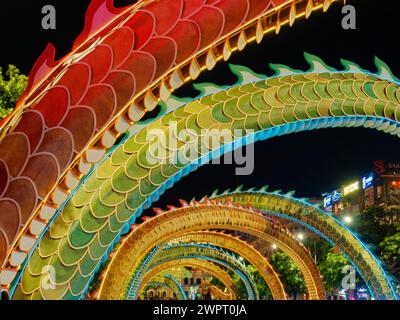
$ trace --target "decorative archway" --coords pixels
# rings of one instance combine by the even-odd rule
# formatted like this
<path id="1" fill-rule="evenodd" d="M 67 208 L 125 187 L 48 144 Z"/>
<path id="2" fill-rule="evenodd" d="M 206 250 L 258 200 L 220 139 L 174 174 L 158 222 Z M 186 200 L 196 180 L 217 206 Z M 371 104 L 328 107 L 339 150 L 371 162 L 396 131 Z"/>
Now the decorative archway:
<path id="1" fill-rule="evenodd" d="M 178 280 L 171 275 L 165 274 L 162 278 L 160 282 L 151 282 L 147 284 L 158 284 L 161 286 L 165 286 L 171 289 L 174 293 L 178 300 L 187 300 L 187 296 L 181 285 Z"/>
<path id="2" fill-rule="evenodd" d="M 296 262 L 303 274 L 306 282 L 311 283 L 318 278 L 319 274 L 314 262 L 306 248 L 285 229 L 259 214 L 249 209 L 238 208 L 234 206 L 227 206 L 215 204 L 186 206 L 163 213 L 159 213 L 157 217 L 146 221 L 123 242 L 110 263 L 104 276 L 100 289 L 100 299 L 119 299 L 123 293 L 130 270 L 134 270 L 143 255 L 160 243 L 182 236 L 188 233 L 197 232 L 212 229 L 235 230 L 253 235 L 274 243 L 291 257 Z M 270 289 L 274 299 L 287 299 L 281 283 L 271 283 L 270 279 L 265 279 Z M 308 284 L 308 288 L 316 288 L 316 284 Z M 316 294 L 312 290 L 309 294 Z"/>
<path id="3" fill-rule="evenodd" d="M 233 257 L 223 250 L 214 247 L 190 243 L 192 244 L 167 246 L 166 248 L 162 249 L 139 275 L 135 274 L 135 286 L 130 285 L 128 294 L 126 296 L 130 299 L 135 299 L 143 288 L 143 278 L 155 267 L 168 261 L 178 261 L 182 259 L 192 259 L 209 261 L 229 270 L 238 276 L 241 280 L 246 288 L 248 300 L 254 300 L 259 298 L 258 294 L 257 287 L 244 265 L 240 265 Z"/>
<path id="4" fill-rule="evenodd" d="M 139 294 L 142 288 L 156 276 L 173 268 L 182 267 L 192 267 L 201 269 L 214 277 L 222 282 L 222 284 L 226 287 L 228 291 L 230 296 L 230 300 L 234 300 L 237 296 L 235 284 L 229 274 L 224 270 L 215 264 L 209 261 L 205 260 L 187 258 L 177 259 L 178 260 L 166 261 L 161 263 L 153 268 L 144 276 L 141 288 L 139 288 Z M 99 299 L 102 299 L 101 295 Z"/>
<path id="5" fill-rule="evenodd" d="M 139 281 L 138 287 L 134 291 L 136 292 L 130 292 L 130 294 L 135 293 L 132 295 L 137 297 L 140 292 L 144 289 L 144 279 L 148 273 L 151 273 L 153 269 L 166 262 L 179 261 L 183 259 L 190 259 L 203 261 L 207 261 L 214 264 L 223 269 L 229 270 L 238 275 L 245 285 L 248 285 L 249 281 L 249 278 L 238 270 L 234 268 L 230 263 L 226 261 L 225 257 L 220 256 L 216 257 L 210 252 L 208 253 L 203 253 L 199 255 L 193 254 L 179 255 L 179 253 L 174 256 L 170 257 L 166 257 L 159 259 L 159 261 L 155 262 L 148 267 Z M 249 300 L 254 300 L 254 293 L 249 290 L 250 288 L 247 287 L 248 297 Z M 251 290 L 255 290 L 252 287 Z M 196 251 L 192 250 L 190 251 Z"/>
<path id="6" fill-rule="evenodd" d="M 217 287 L 213 285 L 212 287 L 211 285 L 211 294 L 217 298 L 217 299 L 222 300 L 228 300 L 230 295 L 224 292 L 220 289 Z"/>
<path id="7" fill-rule="evenodd" d="M 260 273 L 267 283 L 277 283 L 279 279 L 271 279 L 275 272 L 264 256 L 252 246 L 242 240 L 223 233 L 207 231 L 198 231 L 177 238 L 172 241 L 178 243 L 193 242 L 213 245 L 224 248 L 236 253 L 251 263 Z M 299 249 L 299 245 L 293 245 L 294 250 L 300 253 L 301 259 L 295 257 L 293 260 L 296 265 L 302 272 L 310 299 L 313 300 L 321 300 L 325 299 L 324 287 L 319 273 L 316 266 L 312 266 L 313 262 L 311 258 L 306 251 Z M 311 271 L 306 271 L 304 265 L 308 265 L 308 267 Z M 271 239 L 268 239 L 267 243 L 271 244 Z M 293 258 L 293 254 L 289 253 L 289 256 Z M 259 238 L 265 240 L 265 237 Z"/>
<path id="8" fill-rule="evenodd" d="M 2 126 L 2 132 L 1 136 L 4 137 L 4 134 L 9 131 L 11 132 L 11 128 L 15 128 L 18 120 L 23 120 L 24 116 L 28 119 L 30 117 L 37 117 L 31 114 L 37 115 L 40 119 L 41 123 L 47 123 L 42 127 L 42 139 L 45 131 L 50 128 L 48 122 L 52 120 L 51 116 L 48 118 L 33 110 L 30 114 L 27 110 L 20 119 L 21 112 L 28 108 L 34 109 L 36 103 L 40 104 L 43 97 L 56 87 L 55 85 L 66 79 L 64 78 L 65 74 L 72 73 L 74 69 L 79 69 L 80 66 L 84 65 L 81 60 L 86 57 L 94 48 L 98 49 L 98 45 L 102 42 L 101 40 L 107 39 L 110 34 L 117 33 L 117 30 L 123 29 L 125 23 L 132 22 L 131 19 L 137 14 L 136 10 L 140 10 L 147 5 L 152 3 L 142 2 L 138 7 L 136 6 L 124 11 L 119 12 L 112 10 L 110 15 L 113 21 L 117 20 L 120 22 L 116 27 L 107 20 L 106 28 L 102 28 L 97 34 L 97 30 L 90 30 L 86 28 L 83 35 L 76 44 L 73 54 L 69 56 L 58 64 L 57 66 L 52 64 L 49 54 L 51 50 L 46 52 L 46 53 L 42 58 L 40 62 L 43 62 L 43 64 L 38 63 L 36 72 L 42 67 L 41 72 L 46 71 L 48 72 L 48 81 L 42 81 L 43 79 L 42 74 L 34 73 L 33 82 L 31 84 L 30 91 L 25 95 L 21 101 L 20 106 L 14 116 L 7 120 L 5 125 Z M 300 125 L 311 126 L 306 128 L 309 129 L 314 125 L 335 125 L 342 121 L 344 125 L 358 125 L 363 124 L 367 126 L 375 126 L 388 132 L 395 133 L 397 134 L 397 123 L 394 121 L 387 121 L 387 119 L 397 121 L 397 102 L 398 104 L 397 93 L 394 94 L 397 89 L 394 85 L 385 87 L 383 91 L 382 87 L 382 83 L 376 83 L 373 85 L 370 83 L 364 87 L 357 93 L 366 94 L 366 97 L 370 93 L 366 91 L 372 91 L 372 98 L 377 97 L 374 106 L 367 104 L 361 107 L 359 102 L 353 105 L 354 109 L 349 112 L 346 108 L 353 104 L 346 100 L 346 106 L 343 110 L 333 103 L 332 103 L 327 110 L 324 105 L 320 103 L 316 106 L 315 101 L 311 100 L 311 105 L 309 109 L 305 108 L 299 108 L 299 110 L 294 110 L 294 115 L 297 120 L 302 119 L 303 112 L 311 114 L 311 119 L 316 107 L 317 113 L 320 113 L 320 109 L 324 112 L 328 111 L 329 116 L 328 118 L 333 116 L 340 120 L 339 122 L 324 124 L 323 122 L 313 121 L 307 123 L 303 123 Z M 193 58 L 199 59 L 195 63 L 204 63 L 204 65 L 198 67 L 212 67 L 217 62 L 219 57 L 227 58 L 226 51 L 225 49 L 232 46 L 232 40 L 234 43 L 234 50 L 230 50 L 229 54 L 236 49 L 243 49 L 246 43 L 255 40 L 259 41 L 263 34 L 269 30 L 265 26 L 264 21 L 260 19 L 267 17 L 266 11 L 259 11 L 259 13 L 263 12 L 260 16 L 254 16 L 253 20 L 250 19 L 250 10 L 245 11 L 247 16 L 239 23 L 234 26 L 240 26 L 236 29 L 232 26 L 232 32 L 225 35 L 217 41 L 213 42 L 211 46 L 202 51 L 198 48 L 202 54 L 198 52 L 194 54 L 182 62 L 178 67 L 172 69 L 176 74 L 172 73 L 163 75 L 168 78 L 157 79 L 155 82 L 159 81 L 160 89 L 163 87 L 164 81 L 168 80 L 169 87 L 167 89 L 172 91 L 174 89 L 173 85 L 179 85 L 187 80 L 188 78 L 182 79 L 182 76 L 186 62 L 188 67 L 190 61 L 190 67 L 195 65 Z M 45 198 L 44 202 L 48 201 L 47 205 L 53 200 L 56 205 L 58 200 L 60 205 L 65 200 L 66 190 L 74 189 L 77 186 L 80 179 L 83 175 L 83 173 L 87 173 L 90 166 L 90 164 L 84 162 L 80 157 L 85 151 L 87 157 L 95 159 L 101 157 L 98 155 L 103 155 L 109 144 L 116 139 L 121 133 L 121 128 L 126 126 L 127 122 L 126 119 L 121 116 L 122 112 L 119 112 L 110 122 L 112 127 L 109 131 L 110 127 L 99 129 L 99 133 L 94 136 L 90 143 L 95 142 L 94 140 L 98 139 L 96 143 L 102 144 L 101 148 L 97 149 L 91 146 L 81 150 L 81 153 L 77 155 L 79 156 L 74 158 L 74 162 L 70 159 L 66 161 L 65 166 L 71 161 L 70 167 L 68 167 L 68 171 L 64 171 L 57 179 L 58 184 L 62 179 L 63 187 L 58 189 L 52 188 L 52 200 L 49 201 L 50 198 L 48 194 L 43 193 L 40 197 Z M 297 16 L 295 11 L 300 9 L 302 15 L 304 12 L 308 16 L 311 10 L 319 8 L 323 6 L 325 10 L 333 1 L 317 1 L 317 6 L 306 6 L 306 1 L 288 1 L 278 10 L 282 10 L 277 13 L 267 9 L 269 15 L 274 18 L 279 17 L 283 19 L 276 22 L 272 28 L 280 29 L 280 23 L 284 24 L 288 23 L 292 25 Z M 4 251 L 10 253 L 9 257 L 9 261 L 11 268 L 3 270 L 2 275 L 2 279 L 6 279 L 7 286 L 10 285 L 15 276 L 16 270 L 22 263 L 27 256 L 26 252 L 28 252 L 34 245 L 34 239 L 32 237 L 26 236 L 21 237 L 21 243 L 18 242 L 20 248 L 16 250 L 17 242 L 15 242 L 10 246 L 13 246 L 13 251 L 5 250 L 0 251 L 1 255 L 4 255 Z M 58 256 L 50 259 L 49 257 L 55 254 L 54 248 L 60 243 L 59 239 L 64 238 L 62 243 L 61 250 L 65 252 L 71 249 L 66 245 L 67 241 L 65 241 L 69 235 L 63 234 L 63 236 L 58 238 L 53 238 L 52 246 L 45 248 L 45 247 L 50 241 L 51 236 L 44 236 L 45 241 L 49 241 L 42 245 L 41 253 L 45 252 L 42 258 L 48 259 L 56 268 L 61 270 L 65 267 L 70 267 L 67 261 L 66 265 L 60 266 L 60 260 Z M 32 224 L 30 224 L 32 233 L 37 236 L 41 235 L 47 223 L 56 213 L 55 207 L 42 204 L 36 208 L 36 213 L 39 213 L 39 209 L 41 209 L 40 214 L 40 219 L 31 220 Z M 119 230 L 109 229 L 103 233 L 110 231 L 107 235 L 100 236 L 95 240 L 99 241 L 97 244 L 100 251 L 98 254 L 105 258 L 108 246 L 112 246 L 112 242 L 117 239 L 119 234 L 122 229 L 122 225 L 126 226 L 125 221 L 115 221 L 119 219 L 114 217 L 114 224 L 113 227 L 121 227 Z M 18 216 L 18 219 L 14 219 L 11 224 L 13 227 L 17 226 L 16 229 L 21 228 L 21 210 L 23 209 L 24 213 L 28 216 L 29 206 L 22 208 L 20 206 L 21 202 L 19 203 L 6 198 L 7 203 L 10 207 L 10 212 L 14 212 L 16 214 L 9 214 L 14 218 Z M 273 121 L 277 121 L 279 129 L 284 131 L 277 130 L 281 133 L 287 130 L 286 132 L 295 128 L 283 125 L 284 122 L 289 123 L 286 117 L 290 117 L 290 113 L 282 118 L 271 112 L 271 115 L 268 115 L 273 125 L 277 125 Z M 81 276 L 82 283 L 80 285 L 90 278 L 96 268 L 100 259 L 96 259 L 97 261 L 94 267 L 88 259 L 87 262 L 86 269 Z M 154 100 L 152 100 L 154 92 L 146 90 L 141 93 L 143 101 L 137 101 L 144 104 L 144 106 L 149 108 L 154 105 Z M 0 229 L 0 237 L 2 238 L 1 245 L 3 247 L 6 242 L 7 247 L 10 243 L 9 238 L 13 239 L 13 230 L 8 229 L 5 231 Z M 317 95 L 327 89 L 328 95 L 335 90 L 337 84 L 334 84 L 330 90 L 328 84 L 325 89 L 321 86 L 317 89 L 317 86 L 314 87 Z M 62 167 L 62 163 L 61 158 L 56 155 L 54 157 L 50 156 L 53 160 L 49 161 L 59 169 Z M 216 52 L 212 53 L 211 49 L 215 49 L 221 42 L 229 40 L 224 46 L 224 50 L 217 53 Z M 342 96 L 341 93 L 347 94 L 345 91 L 350 89 L 344 85 L 337 93 L 338 100 L 341 100 Z M 94 14 L 98 8 L 99 2 L 95 1 L 93 6 L 91 8 L 90 13 Z M 10 137 L 18 139 L 25 135 L 23 134 L 18 134 L 5 136 L 4 141 Z M 137 112 L 142 112 L 143 114 L 148 110 L 139 110 L 136 105 L 130 109 L 132 113 Z M 78 233 L 81 231 L 80 235 L 84 235 L 87 230 L 79 230 L 78 226 L 74 225 L 70 230 L 74 229 Z M 37 160 L 35 157 L 37 153 L 30 153 L 29 156 L 30 156 L 29 160 L 32 168 L 33 159 Z M 59 228 L 69 228 L 71 224 L 67 217 L 64 225 Z M 74 176 L 72 168 L 76 169 L 79 165 L 79 176 Z M 140 184 L 140 189 L 146 189 L 146 181 Z M 30 183 L 35 186 L 35 182 L 30 181 L 30 179 L 25 179 L 29 185 Z M 200 61 L 201 54 L 206 58 L 205 61 Z M 243 111 L 239 107 L 239 110 L 232 109 L 232 112 Z M 31 199 L 37 198 L 37 194 L 33 194 Z M 107 2 L 106 8 L 110 9 L 110 3 Z M 113 238 L 110 242 L 106 241 L 108 237 Z M 255 120 L 250 117 L 245 117 L 250 121 Z M 190 71 L 186 70 L 186 72 L 192 72 L 194 68 L 189 68 Z M 325 122 L 331 121 L 323 117 Z M 75 246 L 73 249 L 84 249 L 81 247 L 77 248 Z M 22 232 L 16 236 L 18 237 L 22 236 Z M 53 182 L 46 185 L 51 187 Z M 93 221 L 97 218 L 95 215 L 92 219 Z M 357 87 L 352 86 L 351 90 L 355 89 Z M 178 64 L 179 59 L 173 63 Z M 354 97 L 346 97 L 349 99 L 354 99 Z M 28 136 L 29 144 L 32 142 Z M 51 68 L 47 69 L 43 67 L 49 67 L 49 64 Z M 70 93 L 76 93 L 73 89 Z M 286 96 L 287 100 L 290 100 L 290 97 Z M 84 63 L 89 64 L 90 60 Z M 189 78 L 193 78 L 191 73 Z M 45 146 L 50 148 L 50 144 Z M 77 216 L 72 216 L 73 220 Z M 36 285 L 38 281 L 32 283 Z M 361 112 L 359 108 L 364 109 Z M 97 41 L 92 42 L 95 38 Z M 68 136 L 67 132 L 64 137 Z M 250 6 L 248 2 L 246 6 Z M 151 11 L 151 7 L 147 9 Z M 248 36 L 252 34 L 252 38 Z M 353 110 L 355 114 L 351 114 Z M 61 141 L 57 140 L 57 144 Z M 0 203 L 4 205 L 4 201 Z M 102 227 L 106 226 L 102 223 Z M 84 254 L 88 254 L 87 250 Z M 286 88 L 281 90 L 286 91 Z M 279 15 L 280 12 L 284 14 Z M 278 122 L 283 121 L 282 124 Z M 115 129 L 119 132 L 113 131 Z M 61 264 L 65 262 L 66 261 L 62 261 Z M 310 89 L 309 87 L 304 90 Z M 282 125 L 283 129 L 279 126 Z M 98 219 L 104 218 L 103 216 Z M 76 253 L 75 254 L 79 254 L 82 252 Z M 103 2 L 102 5 L 106 5 Z M 267 7 L 263 7 L 264 10 Z M 223 28 L 225 32 L 226 28 Z M 92 37 L 96 34 L 96 37 Z M 49 79 L 53 80 L 55 81 L 50 81 Z M 160 97 L 161 95 L 161 89 L 160 91 Z M 138 99 L 138 96 L 134 96 Z M 381 97 L 386 97 L 387 99 L 383 98 Z M 328 103 L 325 100 L 324 103 Z M 384 104 L 383 101 L 387 101 Z M 360 113 L 363 113 L 360 117 Z M 348 118 L 350 120 L 346 122 Z M 52 161 L 56 158 L 56 161 Z M 174 81 L 178 79 L 179 81 Z M 72 87 L 68 89 L 72 89 Z M 279 103 L 280 98 L 278 100 Z M 364 110 L 365 114 L 363 114 Z M 350 117 L 348 117 L 350 113 Z M 18 130 L 16 130 L 17 134 Z M 33 151 L 33 149 L 29 151 Z"/>
<path id="9" fill-rule="evenodd" d="M 311 231 L 316 233 L 329 242 L 339 248 L 348 258 L 360 273 L 373 295 L 378 299 L 385 299 L 389 297 L 397 299 L 396 292 L 392 285 L 390 280 L 377 259 L 367 247 L 358 239 L 356 235 L 341 222 L 334 217 L 315 206 L 308 204 L 303 200 L 293 198 L 289 195 L 282 195 L 278 193 L 270 193 L 263 191 L 254 191 L 242 192 L 240 190 L 231 192 L 228 191 L 219 195 L 217 194 L 211 195 L 214 200 L 229 204 L 233 202 L 238 205 L 249 205 L 269 216 L 292 221 L 301 224 Z M 210 201 L 206 197 L 204 201 Z"/>

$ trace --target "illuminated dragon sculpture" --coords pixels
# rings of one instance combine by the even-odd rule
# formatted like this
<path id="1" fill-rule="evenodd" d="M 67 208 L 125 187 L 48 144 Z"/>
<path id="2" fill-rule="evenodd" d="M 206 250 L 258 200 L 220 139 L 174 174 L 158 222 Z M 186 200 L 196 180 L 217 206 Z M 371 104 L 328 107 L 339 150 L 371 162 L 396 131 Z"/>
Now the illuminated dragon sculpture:
<path id="1" fill-rule="evenodd" d="M 76 41 L 70 54 L 59 61 L 54 61 L 55 49 L 50 44 L 36 63 L 30 75 L 28 88 L 20 100 L 14 113 L 0 123 L 0 212 L 8 212 L 0 218 L 0 264 L 16 267 L 26 258 L 26 254 L 9 251 L 21 243 L 20 252 L 29 251 L 59 207 L 79 184 L 81 179 L 90 172 L 92 166 L 100 161 L 121 135 L 148 112 L 154 109 L 159 101 L 167 101 L 170 93 L 205 70 L 212 69 L 219 60 L 228 59 L 233 51 L 244 48 L 247 43 L 255 40 L 260 41 L 265 33 L 296 18 L 296 2 L 303 5 L 304 1 L 265 0 L 221 0 L 217 1 L 195 0 L 173 0 L 142 1 L 123 9 L 115 9 L 110 0 L 93 0 L 88 10 L 85 28 Z M 312 1 L 307 4 L 307 14 L 320 7 Z M 326 8 L 333 1 L 324 1 Z"/>
<path id="2" fill-rule="evenodd" d="M 12 114 L 0 124 L 0 262 L 3 266 L 0 276 L 2 288 L 21 299 L 73 299 L 82 298 L 101 263 L 106 261 L 113 247 L 147 207 L 178 180 L 209 160 L 241 145 L 283 134 L 328 127 L 361 126 L 378 129 L 391 134 L 399 134 L 400 98 L 398 82 L 384 63 L 377 60 L 378 74 L 372 74 L 347 61 L 343 61 L 346 70 L 338 71 L 327 66 L 318 58 L 306 55 L 311 68 L 307 73 L 279 65 L 271 65 L 277 75 L 269 78 L 242 67 L 231 67 L 240 80 L 231 88 L 201 85 L 202 94 L 192 101 L 174 98 L 171 93 L 186 83 L 197 78 L 201 72 L 213 69 L 219 60 L 228 60 L 234 51 L 243 50 L 248 43 L 261 41 L 265 33 L 279 30 L 286 24 L 293 25 L 297 18 L 310 16 L 313 10 L 327 10 L 334 0 L 179 0 L 140 1 L 123 9 L 115 9 L 109 0 L 93 0 L 88 10 L 86 25 L 69 55 L 57 62 L 53 60 L 54 50 L 50 45 L 34 66 L 28 88 Z M 296 222 L 307 224 L 336 244 L 351 257 L 360 257 L 358 269 L 367 280 L 375 297 L 381 299 L 398 299 L 389 279 L 379 263 L 358 239 L 337 222 L 318 212 L 309 220 L 296 217 Z M 192 140 L 200 140 L 203 147 L 195 157 L 186 157 L 185 149 L 190 142 L 185 141 L 170 154 L 181 154 L 187 161 L 173 165 L 160 161 L 149 164 L 148 157 L 153 141 L 146 140 L 148 131 L 155 128 L 168 131 L 170 121 L 175 121 L 180 129 L 189 129 L 196 133 Z M 226 143 L 219 149 L 207 149 L 208 143 L 201 139 L 201 129 L 224 128 L 231 133 L 231 143 Z M 47 275 L 50 266 L 59 277 L 53 283 L 56 287 L 50 296 L 41 291 L 41 282 Z M 158 106 L 162 105 L 162 112 L 146 122 L 139 121 Z M 239 139 L 234 133 L 235 129 L 244 130 L 249 134 Z M 289 216 L 295 213 L 282 210 L 277 214 Z"/>

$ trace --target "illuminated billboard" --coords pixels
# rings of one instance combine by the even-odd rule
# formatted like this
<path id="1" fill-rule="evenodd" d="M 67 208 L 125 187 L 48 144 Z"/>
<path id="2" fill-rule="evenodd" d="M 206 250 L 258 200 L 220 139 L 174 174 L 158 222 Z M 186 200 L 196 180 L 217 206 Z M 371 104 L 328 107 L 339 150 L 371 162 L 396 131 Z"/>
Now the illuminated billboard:
<path id="1" fill-rule="evenodd" d="M 355 182 L 349 185 L 344 187 L 343 190 L 343 195 L 345 196 L 355 191 L 360 189 L 360 185 L 358 180 L 357 182 Z"/>
<path id="2" fill-rule="evenodd" d="M 332 199 L 334 203 L 339 202 L 342 196 L 342 194 L 338 191 L 334 191 L 332 195 Z"/>
<path id="3" fill-rule="evenodd" d="M 330 195 L 324 198 L 324 207 L 326 208 L 331 206 L 333 202 L 332 197 L 332 195 Z"/>
<path id="4" fill-rule="evenodd" d="M 374 171 L 379 175 L 400 175 L 400 162 L 398 161 L 382 160 L 378 160 L 374 162 Z"/>
<path id="5" fill-rule="evenodd" d="M 373 185 L 373 182 L 374 176 L 372 172 L 370 175 L 362 178 L 362 185 L 363 189 L 366 189 Z"/>

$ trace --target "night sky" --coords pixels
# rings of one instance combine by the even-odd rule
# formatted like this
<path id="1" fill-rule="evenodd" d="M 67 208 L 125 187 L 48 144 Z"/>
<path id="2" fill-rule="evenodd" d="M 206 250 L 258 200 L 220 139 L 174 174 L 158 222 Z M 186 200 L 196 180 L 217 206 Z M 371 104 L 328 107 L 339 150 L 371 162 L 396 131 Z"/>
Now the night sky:
<path id="1" fill-rule="evenodd" d="M 188 200 L 208 194 L 217 188 L 221 190 L 242 184 L 247 187 L 260 187 L 267 184 L 273 189 L 296 190 L 297 196 L 317 196 L 352 181 L 367 173 L 372 169 L 373 161 L 379 159 L 399 160 L 400 139 L 376 131 L 362 128 L 358 129 L 327 129 L 290 135 L 256 143 L 255 149 L 256 155 L 254 174 L 248 176 L 235 176 L 234 166 L 224 165 L 207 165 L 177 183 L 174 189 L 168 191 L 157 205 L 164 206 L 169 203 L 176 203 L 179 198 Z M 269 34 L 260 45 L 251 45 L 242 52 L 234 55 L 229 63 L 245 65 L 260 73 L 272 74 L 268 68 L 268 63 L 283 63 L 297 69 L 307 69 L 308 66 L 303 57 L 304 51 L 320 56 L 331 66 L 340 68 L 340 58 L 354 61 L 367 70 L 375 71 L 374 56 L 378 56 L 388 64 L 396 74 L 400 76 L 400 48 L 398 44 L 399 35 L 397 10 L 390 5 L 378 8 L 375 1 L 352 0 L 348 2 L 357 8 L 357 30 L 348 31 L 341 29 L 341 5 L 335 5 L 325 14 L 318 12 L 308 20 L 297 21 L 293 28 L 284 27 L 279 35 Z M 27 74 L 36 59 L 49 41 L 57 47 L 57 59 L 68 52 L 74 40 L 83 28 L 84 16 L 89 0 L 45 0 L 25 0 L 23 1 L 1 1 L 0 8 L 1 47 L 0 54 L 0 65 L 4 67 L 10 64 L 14 64 Z M 237 80 L 229 74 L 228 64 L 219 64 L 214 70 L 201 76 L 198 82 L 214 82 L 222 84 L 232 84 Z M 41 28 L 41 7 L 46 4 L 53 4 L 57 10 L 57 31 L 46 31 Z M 177 93 L 183 95 L 193 92 L 187 88 Z M 118 1 L 119 6 L 134 1 Z"/>

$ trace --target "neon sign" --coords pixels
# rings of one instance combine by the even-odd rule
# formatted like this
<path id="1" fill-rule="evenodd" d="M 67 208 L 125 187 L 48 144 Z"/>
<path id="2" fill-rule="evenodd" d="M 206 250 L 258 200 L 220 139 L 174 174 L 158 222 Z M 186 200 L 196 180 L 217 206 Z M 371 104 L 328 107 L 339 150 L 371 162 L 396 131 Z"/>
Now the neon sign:
<path id="1" fill-rule="evenodd" d="M 359 189 L 360 188 L 359 183 L 359 181 L 358 181 L 356 182 L 355 182 L 345 187 L 344 187 L 343 191 L 343 195 L 345 196 Z"/>
<path id="2" fill-rule="evenodd" d="M 332 204 L 332 195 L 330 195 L 324 198 L 324 207 L 326 208 L 331 206 Z"/>
<path id="3" fill-rule="evenodd" d="M 333 202 L 337 202 L 340 201 L 340 200 L 342 196 L 340 192 L 338 191 L 334 191 L 332 197 Z"/>
<path id="4" fill-rule="evenodd" d="M 374 177 L 372 172 L 369 176 L 365 177 L 363 177 L 362 181 L 363 189 L 366 189 L 373 185 L 373 179 Z"/>

